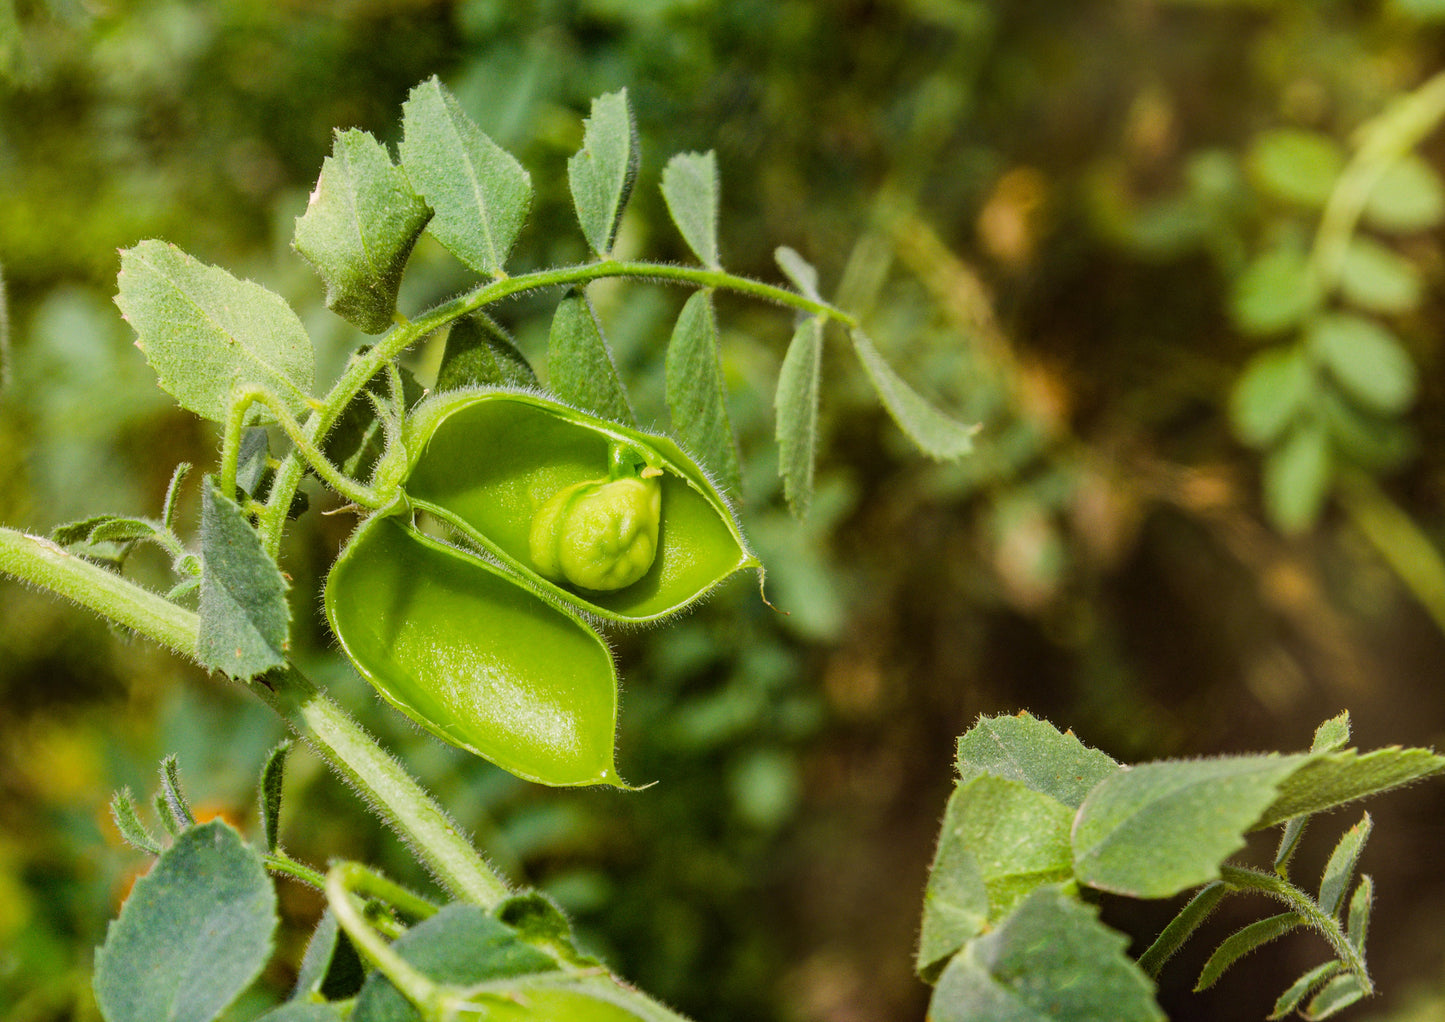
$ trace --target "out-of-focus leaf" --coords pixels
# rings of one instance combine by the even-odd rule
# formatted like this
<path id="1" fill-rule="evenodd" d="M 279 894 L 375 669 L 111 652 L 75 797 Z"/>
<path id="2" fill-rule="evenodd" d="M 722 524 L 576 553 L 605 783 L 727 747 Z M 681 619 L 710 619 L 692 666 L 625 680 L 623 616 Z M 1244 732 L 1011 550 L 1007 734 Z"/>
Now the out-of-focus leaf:
<path id="1" fill-rule="evenodd" d="M 209 478 L 204 486 L 200 533 L 204 570 L 200 591 L 197 659 L 204 666 L 244 680 L 286 664 L 290 613 L 286 598 L 286 582 L 275 562 L 269 557 L 241 509 L 215 487 Z"/>
<path id="2" fill-rule="evenodd" d="M 173 245 L 149 239 L 122 251 L 116 303 L 139 337 L 137 343 L 156 372 L 160 385 L 184 407 L 217 423 L 226 421 L 233 392 L 242 385 L 261 385 L 274 392 L 288 409 L 300 417 L 307 409 L 307 395 L 314 381 L 314 356 L 311 342 L 299 318 L 280 296 L 252 282 L 238 280 L 223 269 L 202 264 Z"/>
<path id="3" fill-rule="evenodd" d="M 1363 210 L 1364 221 L 1381 230 L 1405 233 L 1430 229 L 1445 221 L 1445 183 L 1432 165 L 1416 153 L 1408 153 L 1386 170 L 1370 195 Z"/>
<path id="4" fill-rule="evenodd" d="M 636 419 L 617 371 L 612 354 L 590 301 L 582 290 L 571 290 L 559 304 L 552 321 L 548 343 L 548 370 L 550 389 L 563 401 L 606 419 L 630 425 L 636 425 Z"/>
<path id="5" fill-rule="evenodd" d="M 624 90 L 593 99 L 590 116 L 584 122 L 583 148 L 567 161 L 569 184 L 582 230 L 593 252 L 604 257 L 610 253 L 622 215 L 635 181 L 640 161 L 638 134 Z"/>
<path id="6" fill-rule="evenodd" d="M 1349 314 L 1333 314 L 1317 317 L 1307 327 L 1307 342 L 1313 355 L 1324 365 L 1347 394 L 1368 409 L 1387 414 L 1397 414 L 1407 409 L 1414 400 L 1417 386 L 1416 366 L 1401 343 L 1392 333 L 1376 321 Z"/>
<path id="7" fill-rule="evenodd" d="M 941 974 L 927 1012 L 930 1022 L 1164 1022 L 1165 1016 L 1154 1001 L 1152 983 L 1125 953 L 1129 939 L 1098 922 L 1095 908 L 1081 904 L 1054 888 L 1043 888 L 1028 896 L 994 931 L 970 941 Z"/>
<path id="8" fill-rule="evenodd" d="M 1263 484 L 1265 508 L 1275 526 L 1285 533 L 1297 533 L 1314 524 L 1329 489 L 1332 478 L 1332 463 L 1329 436 L 1319 423 L 1302 423 L 1292 430 L 1282 444 L 1269 453 L 1264 463 Z"/>
<path id="9" fill-rule="evenodd" d="M 277 922 L 275 892 L 258 855 L 224 822 L 215 821 L 186 830 L 159 858 L 149 874 L 137 881 L 117 920 L 111 923 L 103 946 L 97 952 L 94 985 L 97 1000 L 108 1022 L 211 1022 L 258 976 L 268 959 Z"/>
<path id="10" fill-rule="evenodd" d="M 314 266 L 326 284 L 326 306 L 369 334 L 381 333 L 393 324 L 400 281 L 410 252 L 432 212 L 413 190 L 404 172 L 394 165 L 387 150 L 369 134 L 355 129 L 336 132 L 331 155 L 325 160 L 304 214 L 296 220 L 293 246 Z"/>
<path id="11" fill-rule="evenodd" d="M 661 188 L 669 213 L 684 239 L 704 266 L 715 269 L 720 268 L 717 239 L 718 201 L 718 178 L 715 154 L 710 151 L 706 153 L 686 153 L 675 155 L 663 169 Z"/>
<path id="12" fill-rule="evenodd" d="M 1315 757 L 1281 784 L 1277 796 L 1254 823 L 1251 829 L 1263 829 L 1300 815 L 1317 813 L 1365 797 L 1383 792 L 1445 771 L 1445 757 L 1423 748 L 1386 747 L 1362 754 L 1352 749 Z"/>
<path id="13" fill-rule="evenodd" d="M 413 88 L 403 107 L 404 136 L 399 148 L 404 171 L 435 214 L 427 229 L 452 253 L 477 272 L 494 275 L 501 273 L 516 238 L 526 220 L 531 198 L 530 176 L 520 163 L 483 133 L 435 76 Z"/>
<path id="14" fill-rule="evenodd" d="M 689 449 L 726 489 L 736 492 L 739 484 L 739 472 L 735 441 L 726 406 L 726 394 L 718 352 L 717 330 L 711 292 L 704 290 L 695 293 L 682 308 L 668 345 L 665 364 L 667 402 L 670 409 L 673 430 Z"/>
<path id="15" fill-rule="evenodd" d="M 1257 353 L 1246 366 L 1232 391 L 1229 406 L 1230 418 L 1236 434 L 1242 442 L 1255 447 L 1265 447 L 1277 439 L 1291 422 L 1306 406 L 1313 391 L 1314 377 L 1311 365 L 1301 348 L 1294 345 L 1278 345 Z"/>
<path id="16" fill-rule="evenodd" d="M 818 276 L 817 270 L 797 252 L 788 246 L 780 246 L 774 251 L 775 259 L 779 267 L 801 294 L 816 301 L 822 301 L 819 291 Z"/>
<path id="17" fill-rule="evenodd" d="M 1351 239 L 1340 266 L 1339 281 L 1341 291 L 1347 299 L 1362 308 L 1385 314 L 1395 314 L 1413 311 L 1419 306 L 1424 291 L 1419 272 L 1410 260 L 1373 240 L 1357 235 Z"/>
<path id="18" fill-rule="evenodd" d="M 1111 774 L 1093 788 L 1079 810 L 1073 830 L 1074 870 L 1080 882 L 1108 891 L 1143 898 L 1167 897 L 1217 878 L 1221 862 L 1244 845 L 1244 835 L 1275 798 L 1279 785 L 1305 762 L 1306 756 L 1258 755 L 1184 761 L 1150 762 Z"/>
<path id="19" fill-rule="evenodd" d="M 1256 183 L 1267 192 L 1279 198 L 1313 208 L 1323 208 L 1344 166 L 1346 156 L 1337 142 L 1325 134 L 1297 129 L 1273 129 L 1261 133 L 1253 139 L 1246 160 L 1246 165 Z"/>
<path id="20" fill-rule="evenodd" d="M 1255 336 L 1266 336 L 1282 332 L 1300 323 L 1320 305 L 1322 294 L 1303 252 L 1287 246 L 1272 249 L 1255 258 L 1233 282 L 1228 308 L 1236 325 L 1242 332 Z"/>
<path id="21" fill-rule="evenodd" d="M 951 460 L 973 452 L 973 437 L 980 427 L 960 423 L 943 414 L 911 388 L 888 364 L 861 330 L 853 329 L 852 334 L 855 349 L 878 395 L 897 425 L 922 453 L 937 460 Z"/>
<path id="22" fill-rule="evenodd" d="M 984 774 L 1014 780 L 1071 808 L 1077 809 L 1096 785 L 1119 770 L 1119 765 L 1104 753 L 1084 746 L 1071 731 L 1061 733 L 1049 723 L 1026 713 L 982 718 L 957 742 L 957 765 L 962 783 Z"/>
<path id="23" fill-rule="evenodd" d="M 785 496 L 795 515 L 801 517 L 806 513 L 812 496 L 818 433 L 818 414 L 823 334 L 823 321 L 818 317 L 811 317 L 799 321 L 781 367 L 775 398 L 776 425 L 775 436 L 779 446 L 779 473 L 783 480 Z"/>
<path id="24" fill-rule="evenodd" d="M 471 386 L 538 387 L 537 377 L 531 366 L 504 329 L 483 312 L 456 319 L 451 325 L 436 380 L 435 390 L 439 392 Z"/>

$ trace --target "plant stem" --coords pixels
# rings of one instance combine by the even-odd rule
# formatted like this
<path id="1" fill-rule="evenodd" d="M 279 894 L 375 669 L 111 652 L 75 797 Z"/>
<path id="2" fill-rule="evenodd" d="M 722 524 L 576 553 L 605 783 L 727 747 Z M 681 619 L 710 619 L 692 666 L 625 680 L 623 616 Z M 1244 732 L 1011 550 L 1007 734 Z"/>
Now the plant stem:
<path id="1" fill-rule="evenodd" d="M 1221 869 L 1221 878 L 1225 884 L 1239 890 L 1251 890 L 1268 895 L 1286 904 L 1329 943 L 1339 961 L 1356 977 L 1366 995 L 1373 993 L 1374 988 L 1361 952 L 1349 939 L 1335 918 L 1322 910 L 1312 898 L 1289 882 L 1274 874 L 1247 868 L 1224 865 Z"/>
<path id="2" fill-rule="evenodd" d="M 574 286 L 605 278 L 632 277 L 695 287 L 717 288 L 780 304 L 811 314 L 831 318 L 851 328 L 859 325 L 855 317 L 835 307 L 780 287 L 717 270 L 696 267 L 606 259 L 596 262 L 498 278 L 436 307 L 413 320 L 401 321 L 373 347 L 354 358 L 301 430 L 306 443 L 318 445 L 352 400 L 382 368 L 417 341 L 460 317 L 507 298 L 545 288 Z M 277 472 L 258 530 L 265 548 L 273 555 L 278 551 L 287 511 L 306 466 L 294 451 L 285 458 Z"/>
<path id="3" fill-rule="evenodd" d="M 441 989 L 428 977 L 402 958 L 381 935 L 367 923 L 361 908 L 354 899 L 353 892 L 362 891 L 384 899 L 405 911 L 409 911 L 403 902 L 414 896 L 403 888 L 355 863 L 340 863 L 330 869 L 324 882 L 328 902 L 340 925 L 361 953 L 384 974 L 401 993 L 418 1008 L 423 1018 L 436 1018 L 441 1010 Z M 426 915 L 435 909 L 428 905 Z"/>
<path id="4" fill-rule="evenodd" d="M 490 908 L 510 893 L 506 882 L 489 866 L 425 790 L 339 706 L 292 666 L 248 684 L 248 688 L 269 704 L 345 780 L 357 790 L 372 809 L 407 842 L 424 865 L 453 896 Z M 189 659 L 196 660 L 199 616 L 116 574 L 66 552 L 48 540 L 0 526 L 0 571 L 68 598 L 98 614 L 130 628 Z"/>

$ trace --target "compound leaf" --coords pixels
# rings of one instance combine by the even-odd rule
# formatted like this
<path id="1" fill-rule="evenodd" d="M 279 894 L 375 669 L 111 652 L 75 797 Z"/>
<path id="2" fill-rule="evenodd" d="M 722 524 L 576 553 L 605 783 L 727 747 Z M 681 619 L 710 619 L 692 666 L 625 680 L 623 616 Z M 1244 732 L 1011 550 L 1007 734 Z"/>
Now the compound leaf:
<path id="1" fill-rule="evenodd" d="M 548 340 L 548 369 L 550 388 L 561 400 L 603 418 L 635 426 L 636 420 L 610 349 L 589 299 L 583 291 L 574 288 L 561 300 L 554 315 Z"/>
<path id="2" fill-rule="evenodd" d="M 518 161 L 484 134 L 435 76 L 413 88 L 403 107 L 403 139 L 399 148 L 403 167 L 413 186 L 436 213 L 427 228 L 445 247 L 475 271 L 493 275 L 500 274 L 516 238 L 524 224 L 531 201 L 530 176 Z"/>
<path id="3" fill-rule="evenodd" d="M 669 342 L 665 359 L 666 396 L 674 432 L 723 486 L 736 492 L 739 482 L 739 472 L 735 441 L 726 406 L 726 393 L 718 351 L 717 327 L 710 290 L 700 290 L 689 299 L 680 313 Z"/>
<path id="4" fill-rule="evenodd" d="M 111 923 L 103 945 L 96 954 L 95 995 L 108 1022 L 208 1022 L 220 1015 L 259 974 L 268 959 L 277 922 L 275 892 L 258 855 L 226 823 L 215 821 L 186 830 L 160 855 L 151 871 L 136 883 L 117 920 Z"/>
<path id="5" fill-rule="evenodd" d="M 365 131 L 354 130 L 336 131 L 331 155 L 326 158 L 304 214 L 297 218 L 292 246 L 313 265 L 326 284 L 326 306 L 369 334 L 381 333 L 393 324 L 399 285 L 410 251 L 433 212 L 412 188 L 405 173 L 393 163 L 385 147 Z"/>
<path id="6" fill-rule="evenodd" d="M 963 782 L 984 774 L 1014 780 L 1076 810 L 1096 784 L 1120 770 L 1119 764 L 1103 753 L 1084 746 L 1071 731 L 1061 733 L 1049 723 L 1025 712 L 1010 716 L 983 717 L 957 741 L 957 765 Z"/>
<path id="7" fill-rule="evenodd" d="M 198 659 L 206 668 L 220 670 L 243 681 L 284 664 L 289 646 L 288 633 L 290 615 L 286 597 L 286 582 L 274 561 L 268 556 L 241 509 L 208 480 L 203 489 L 200 535 L 204 565 L 199 602 Z"/>
<path id="8" fill-rule="evenodd" d="M 688 245 L 705 267 L 720 270 L 717 239 L 718 201 L 718 176 L 715 153 L 710 151 L 706 153 L 685 153 L 675 155 L 664 168 L 661 180 L 661 189 L 671 217 Z"/>
<path id="9" fill-rule="evenodd" d="M 307 410 L 307 394 L 314 381 L 314 354 L 310 339 L 295 312 L 280 296 L 253 282 L 239 280 L 222 269 L 202 264 L 173 245 L 148 239 L 122 252 L 116 304 L 138 335 L 137 344 L 157 374 L 160 385 L 184 407 L 212 421 L 225 422 L 234 389 L 244 385 L 260 385 L 274 392 L 288 409 L 299 416 Z"/>
<path id="10" fill-rule="evenodd" d="M 783 480 L 785 496 L 795 515 L 800 517 L 806 513 L 813 492 L 815 463 L 818 440 L 818 419 L 823 333 L 823 320 L 819 317 L 810 317 L 799 321 L 781 367 L 775 399 L 776 423 L 775 435 L 779 446 L 779 473 Z"/>
<path id="11" fill-rule="evenodd" d="M 606 257 L 610 252 L 639 168 L 640 155 L 638 134 L 624 90 L 593 99 L 590 116 L 584 121 L 583 148 L 567 161 L 569 184 L 581 227 L 590 247 L 600 257 Z"/>

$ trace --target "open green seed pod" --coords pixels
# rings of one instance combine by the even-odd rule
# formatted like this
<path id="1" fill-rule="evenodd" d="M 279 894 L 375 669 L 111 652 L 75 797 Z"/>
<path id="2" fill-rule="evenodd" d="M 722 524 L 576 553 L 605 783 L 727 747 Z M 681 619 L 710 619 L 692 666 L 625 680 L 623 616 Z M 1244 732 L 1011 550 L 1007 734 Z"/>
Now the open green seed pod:
<path id="1" fill-rule="evenodd" d="M 485 758 L 523 778 L 551 785 L 622 784 L 614 766 L 614 735 L 619 685 L 611 653 L 602 638 L 576 614 L 547 600 L 484 558 L 421 534 L 403 518 L 377 515 L 363 522 L 339 556 L 327 580 L 324 603 L 330 625 L 353 664 L 384 698 L 435 736 Z"/>
<path id="2" fill-rule="evenodd" d="M 737 571 L 762 567 L 746 544 L 730 505 L 700 467 L 671 439 L 602 420 L 530 392 L 484 389 L 445 392 L 421 403 L 407 424 L 406 442 L 409 465 L 404 488 L 412 506 L 432 514 L 545 593 L 591 616 L 626 623 L 649 623 L 684 609 Z M 581 564 L 576 571 L 566 570 L 569 559 Z"/>

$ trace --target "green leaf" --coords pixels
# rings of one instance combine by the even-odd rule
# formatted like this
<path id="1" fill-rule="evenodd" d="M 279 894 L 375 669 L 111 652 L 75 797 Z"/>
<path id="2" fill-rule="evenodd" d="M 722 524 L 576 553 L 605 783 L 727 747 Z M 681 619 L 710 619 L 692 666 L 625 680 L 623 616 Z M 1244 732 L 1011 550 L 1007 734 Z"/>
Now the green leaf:
<path id="1" fill-rule="evenodd" d="M 516 238 L 525 222 L 531 199 L 530 177 L 518 161 L 484 134 L 435 76 L 413 88 L 403 107 L 403 139 L 399 147 L 403 167 L 412 184 L 436 213 L 427 228 L 444 246 L 471 268 L 483 274 L 500 275 Z"/>
<path id="2" fill-rule="evenodd" d="M 181 462 L 175 466 L 164 497 L 161 524 L 162 529 L 169 530 L 174 527 L 176 511 L 178 506 L 181 487 L 192 468 L 191 463 Z"/>
<path id="3" fill-rule="evenodd" d="M 1219 877 L 1219 864 L 1244 845 L 1244 834 L 1275 797 L 1278 787 L 1305 761 L 1304 755 L 1280 756 L 1271 754 L 1198 760 L 1150 762 L 1111 774 L 1092 789 L 1080 808 L 1073 832 L 1075 874 L 1080 882 L 1105 890 L 1142 898 L 1168 897 Z"/>
<path id="4" fill-rule="evenodd" d="M 584 122 L 583 148 L 567 161 L 569 184 L 581 227 L 590 247 L 600 257 L 606 257 L 610 252 L 639 168 L 640 156 L 638 133 L 624 90 L 593 99 L 590 116 Z"/>
<path id="5" fill-rule="evenodd" d="M 140 819 L 137 805 L 129 788 L 124 788 L 113 795 L 110 805 L 112 817 L 123 840 L 136 849 L 151 855 L 159 855 L 162 847 Z"/>
<path id="6" fill-rule="evenodd" d="M 1358 979 L 1353 975 L 1348 973 L 1336 976 L 1329 981 L 1300 1013 L 1303 1018 L 1312 1022 L 1330 1017 L 1365 997 L 1365 992 Z"/>
<path id="7" fill-rule="evenodd" d="M 1362 875 L 1349 904 L 1346 929 L 1347 937 L 1356 950 L 1362 954 L 1367 938 L 1373 899 L 1373 883 L 1370 875 Z"/>
<path id="8" fill-rule="evenodd" d="M 345 1022 L 346 1017 L 341 1008 L 323 1003 L 292 1002 L 274 1009 L 257 1018 L 254 1022 Z"/>
<path id="9" fill-rule="evenodd" d="M 1171 921 L 1138 960 L 1139 967 L 1150 977 L 1156 977 L 1162 967 L 1206 920 L 1229 891 L 1228 887 L 1221 882 L 1213 882 L 1202 888 Z"/>
<path id="10" fill-rule="evenodd" d="M 178 829 L 182 830 L 195 826 L 196 821 L 188 800 L 185 795 L 180 781 L 178 759 L 174 754 L 163 757 L 160 765 L 161 791 L 165 805 Z"/>
<path id="11" fill-rule="evenodd" d="M 891 368 L 861 330 L 855 328 L 852 333 L 855 349 L 878 395 L 896 423 L 922 453 L 937 460 L 952 460 L 972 452 L 973 436 L 982 427 L 964 425 L 944 415 L 918 394 Z"/>
<path id="12" fill-rule="evenodd" d="M 1417 371 L 1414 363 L 1400 342 L 1389 330 L 1372 320 L 1350 314 L 1333 314 L 1317 317 L 1308 325 L 1306 336 L 1310 350 L 1350 397 L 1368 409 L 1385 414 L 1397 414 L 1406 410 L 1414 402 L 1417 386 Z"/>
<path id="13" fill-rule="evenodd" d="M 1402 465 L 1417 452 L 1416 438 L 1407 421 L 1401 415 L 1376 413 L 1363 408 L 1358 402 L 1349 398 L 1336 386 L 1316 393 L 1317 410 L 1330 438 L 1332 450 L 1355 465 L 1368 468 L 1377 475 Z"/>
<path id="14" fill-rule="evenodd" d="M 1010 716 L 984 717 L 958 740 L 957 765 L 963 782 L 984 774 L 1015 780 L 1076 810 L 1096 785 L 1119 770 L 1119 765 L 1104 753 L 1085 747 L 1071 731 L 1061 733 L 1049 723 L 1025 712 Z"/>
<path id="15" fill-rule="evenodd" d="M 244 430 L 238 447 L 237 486 L 248 497 L 258 500 L 264 499 L 274 473 L 269 464 L 269 440 L 266 428 L 252 427 Z"/>
<path id="16" fill-rule="evenodd" d="M 1324 722 L 1315 731 L 1311 748 L 1311 752 L 1334 752 L 1344 747 L 1349 740 L 1351 732 L 1350 716 L 1347 710 Z"/>
<path id="17" fill-rule="evenodd" d="M 629 425 L 636 425 L 636 419 L 617 371 L 612 354 L 590 301 L 582 290 L 572 289 L 559 303 L 551 325 L 548 346 L 548 369 L 550 389 L 560 400 L 603 418 Z"/>
<path id="18" fill-rule="evenodd" d="M 354 129 L 336 132 L 331 155 L 326 158 L 304 214 L 296 220 L 293 247 L 313 265 L 326 284 L 326 306 L 369 334 L 381 333 L 393 325 L 399 284 L 410 252 L 432 214 L 383 145 L 366 132 Z"/>
<path id="19" fill-rule="evenodd" d="M 1229 406 L 1230 419 L 1237 437 L 1245 444 L 1255 447 L 1266 447 L 1276 440 L 1307 405 L 1315 384 L 1311 364 L 1298 345 L 1279 345 L 1257 353 L 1246 366 L 1231 394 Z"/>
<path id="20" fill-rule="evenodd" d="M 1254 336 L 1266 336 L 1282 332 L 1300 323 L 1321 304 L 1323 296 L 1304 253 L 1291 246 L 1282 246 L 1268 251 L 1255 258 L 1233 282 L 1228 309 L 1235 324 L 1243 333 Z"/>
<path id="21" fill-rule="evenodd" d="M 152 537 L 160 530 L 157 524 L 148 520 L 105 514 L 57 526 L 52 530 L 51 537 L 54 542 L 62 546 L 84 543 L 117 542 L 128 542 Z"/>
<path id="22" fill-rule="evenodd" d="M 1022 899 L 1040 886 L 1070 879 L 1072 858 L 1069 835 L 1074 812 L 1067 806 L 1016 781 L 983 774 L 959 786 L 949 800 L 925 897 L 917 968 L 925 978 L 936 974 L 945 960 L 988 923 L 1002 918 Z M 978 893 L 980 883 L 986 895 L 980 919 Z"/>
<path id="23" fill-rule="evenodd" d="M 103 947 L 96 953 L 95 995 L 107 1022 L 208 1022 L 224 1011 L 259 974 L 269 957 L 277 921 L 275 892 L 258 855 L 246 847 L 234 830 L 219 820 L 186 830 L 158 859 L 149 874 L 136 882 L 117 920 L 110 924 Z"/>
<path id="24" fill-rule="evenodd" d="M 1318 209 L 1325 205 L 1345 164 L 1345 154 L 1335 140 L 1325 134 L 1297 129 L 1275 129 L 1260 133 L 1253 140 L 1246 158 L 1246 164 L 1257 185 L 1279 199 Z"/>
<path id="25" fill-rule="evenodd" d="M 287 739 L 277 744 L 270 752 L 261 772 L 259 787 L 259 805 L 264 847 L 267 852 L 274 852 L 279 844 L 279 820 L 282 801 L 285 763 L 293 742 Z"/>
<path id="26" fill-rule="evenodd" d="M 348 936 L 341 929 L 335 916 L 328 908 L 322 915 L 309 941 L 301 963 L 292 999 L 298 1000 L 316 995 L 329 1000 L 344 1000 L 357 996 L 365 979 L 366 969 Z"/>
<path id="27" fill-rule="evenodd" d="M 1282 444 L 1270 452 L 1264 463 L 1263 484 L 1265 508 L 1276 527 L 1288 534 L 1301 532 L 1314 523 L 1328 493 L 1332 477 L 1332 463 L 1329 436 L 1318 423 L 1305 423 L 1294 428 Z"/>
<path id="28" fill-rule="evenodd" d="M 1303 924 L 1303 920 L 1293 911 L 1259 920 L 1244 927 L 1224 940 L 1207 961 L 1194 988 L 1195 993 L 1206 990 L 1215 984 L 1225 971 L 1241 958 L 1263 945 L 1289 933 Z"/>
<path id="29" fill-rule="evenodd" d="M 663 170 L 661 181 L 661 189 L 671 217 L 688 245 L 704 266 L 714 269 L 721 269 L 718 252 L 717 231 L 719 196 L 718 176 L 715 154 L 710 151 L 706 153 L 687 153 L 674 155 Z"/>
<path id="30" fill-rule="evenodd" d="M 1427 230 L 1439 225 L 1445 218 L 1445 183 L 1430 163 L 1416 153 L 1408 153 L 1387 168 L 1370 194 L 1363 211 L 1363 221 L 1381 230 L 1404 233 Z"/>
<path id="31" fill-rule="evenodd" d="M 1281 995 L 1267 1019 L 1274 1020 L 1281 1019 L 1296 1010 L 1303 1001 L 1307 997 L 1322 984 L 1342 971 L 1344 967 L 1338 960 L 1332 960 L 1321 965 L 1304 974 Z"/>
<path id="32" fill-rule="evenodd" d="M 516 931 L 519 939 L 546 952 L 556 959 L 583 968 L 594 967 L 601 963 L 595 957 L 580 952 L 574 940 L 571 923 L 558 905 L 543 892 L 532 890 L 510 896 L 493 909 L 495 917 Z"/>
<path id="33" fill-rule="evenodd" d="M 1342 837 L 1332 852 L 1324 870 L 1319 891 L 1318 904 L 1322 911 L 1332 916 L 1337 914 L 1351 882 L 1360 854 L 1373 826 L 1369 814 L 1365 812 L 1361 821 L 1350 828 Z"/>
<path id="34" fill-rule="evenodd" d="M 470 386 L 538 387 L 538 380 L 531 366 L 504 329 L 484 313 L 478 312 L 454 321 L 451 325 L 436 381 L 435 391 L 452 390 Z"/>
<path id="35" fill-rule="evenodd" d="M 692 454 L 717 478 L 723 487 L 736 493 L 739 483 L 739 470 L 735 442 L 726 406 L 726 391 L 719 359 L 717 329 L 710 290 L 699 290 L 686 302 L 679 316 L 668 345 L 665 364 L 666 392 L 673 430 Z"/>
<path id="36" fill-rule="evenodd" d="M 1350 301 L 1363 309 L 1385 314 L 1398 314 L 1412 311 L 1419 307 L 1423 294 L 1423 285 L 1419 271 L 1409 259 L 1370 239 L 1356 235 L 1350 241 L 1339 269 L 1339 284 L 1342 294 Z"/>
<path id="37" fill-rule="evenodd" d="M 970 941 L 945 969 L 934 992 L 927 1015 L 931 1022 L 1161 1022 L 1166 1018 L 1154 1001 L 1152 983 L 1124 953 L 1129 939 L 1098 922 L 1096 909 L 1073 901 L 1056 888 L 1043 888 L 1030 895 L 994 931 Z"/>
<path id="38" fill-rule="evenodd" d="M 204 566 L 199 603 L 198 661 L 209 669 L 220 670 L 243 681 L 285 664 L 288 647 L 289 614 L 285 580 L 238 506 L 221 493 L 209 478 L 204 486 L 200 533 Z"/>
<path id="39" fill-rule="evenodd" d="M 289 410 L 300 417 L 308 408 L 307 396 L 314 380 L 314 356 L 311 342 L 299 318 L 280 296 L 252 282 L 238 280 L 224 270 L 201 263 L 172 245 L 150 239 L 122 251 L 116 303 L 139 337 L 137 343 L 156 372 L 161 386 L 184 407 L 212 421 L 225 422 L 234 390 L 245 385 L 260 385 L 274 392 Z"/>
<path id="40" fill-rule="evenodd" d="M 815 301 L 821 302 L 817 270 L 792 248 L 780 245 L 775 251 L 775 260 L 782 271 L 802 295 Z"/>
<path id="41" fill-rule="evenodd" d="M 821 316 L 799 320 L 781 368 L 775 398 L 776 423 L 775 436 L 779 446 L 779 473 L 783 480 L 785 496 L 795 515 L 801 517 L 806 513 L 813 493 L 815 460 L 818 441 L 818 413 L 824 324 Z"/>
<path id="42" fill-rule="evenodd" d="M 1428 749 L 1387 747 L 1361 755 L 1355 750 L 1346 750 L 1312 758 L 1282 783 L 1277 795 L 1250 829 L 1264 829 L 1301 815 L 1317 813 L 1445 771 L 1445 757 L 1436 755 Z"/>
<path id="43" fill-rule="evenodd" d="M 555 970 L 558 964 L 545 953 L 520 941 L 515 932 L 474 905 L 453 904 L 408 931 L 393 943 L 394 950 L 435 982 L 462 986 Z M 422 1017 L 382 974 L 374 971 L 367 979 L 356 1000 L 351 1022 L 421 1022 Z"/>

